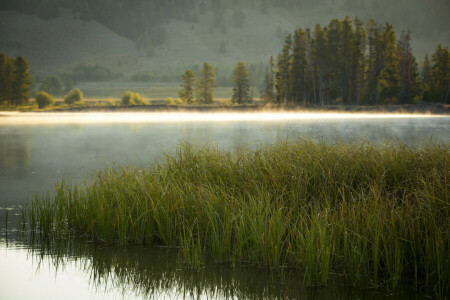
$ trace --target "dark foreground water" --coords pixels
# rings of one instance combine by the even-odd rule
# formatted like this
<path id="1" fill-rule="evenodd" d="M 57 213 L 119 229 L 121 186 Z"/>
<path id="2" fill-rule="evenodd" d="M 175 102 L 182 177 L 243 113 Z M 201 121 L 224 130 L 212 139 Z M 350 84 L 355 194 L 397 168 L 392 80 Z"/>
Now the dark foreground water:
<path id="1" fill-rule="evenodd" d="M 301 138 L 331 143 L 340 142 L 404 143 L 409 146 L 418 146 L 431 142 L 448 145 L 450 138 L 450 117 L 386 116 L 369 117 L 350 115 L 285 115 L 236 114 L 231 116 L 222 114 L 115 114 L 101 115 L 89 114 L 71 115 L 45 114 L 0 114 L 0 299 L 141 299 L 145 298 L 166 299 L 188 298 L 209 299 L 379 299 L 421 299 L 432 292 L 419 292 L 400 288 L 393 293 L 379 290 L 341 287 L 338 275 L 328 287 L 308 288 L 303 285 L 301 270 L 285 270 L 280 273 L 238 264 L 234 266 L 210 263 L 199 270 L 187 269 L 179 260 L 176 250 L 157 248 L 130 249 L 103 247 L 89 243 L 60 242 L 47 245 L 31 244 L 16 237 L 15 228 L 19 210 L 34 194 L 51 190 L 54 184 L 63 177 L 72 182 L 78 182 L 113 164 L 137 166 L 150 166 L 165 153 L 171 153 L 184 141 L 200 146 L 207 145 L 234 151 L 248 147 L 253 148 L 281 141 Z M 5 231 L 6 212 L 8 210 L 8 238 Z"/>

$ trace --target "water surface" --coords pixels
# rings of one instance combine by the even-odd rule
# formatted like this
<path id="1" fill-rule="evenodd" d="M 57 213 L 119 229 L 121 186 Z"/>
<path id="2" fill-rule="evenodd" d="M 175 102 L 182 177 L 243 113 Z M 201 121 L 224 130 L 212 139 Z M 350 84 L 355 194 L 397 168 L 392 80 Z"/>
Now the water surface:
<path id="1" fill-rule="evenodd" d="M 176 251 L 165 249 L 136 249 L 106 248 L 87 243 L 76 245 L 68 243 L 45 245 L 31 245 L 15 238 L 15 231 L 9 231 L 8 241 L 5 235 L 5 211 L 9 211 L 9 228 L 15 227 L 18 211 L 34 194 L 51 190 L 54 184 L 63 177 L 72 183 L 91 178 L 98 171 L 115 164 L 148 168 L 165 153 L 172 153 L 183 141 L 199 146 L 213 146 L 233 151 L 243 148 L 254 148 L 285 140 L 306 139 L 331 143 L 342 142 L 403 143 L 409 146 L 420 146 L 430 142 L 448 144 L 450 140 L 450 116 L 361 114 L 245 113 L 241 114 L 203 113 L 83 113 L 79 114 L 35 113 L 0 113 L 0 299 L 142 299 L 146 298 L 167 299 L 181 298 L 216 299 L 363 299 L 390 298 L 390 293 L 371 289 L 341 288 L 338 281 L 327 287 L 303 288 L 301 270 L 285 270 L 282 274 L 250 267 L 210 264 L 199 270 L 186 269 L 179 260 Z M 424 294 L 405 289 L 396 291 L 394 298 L 420 299 Z"/>

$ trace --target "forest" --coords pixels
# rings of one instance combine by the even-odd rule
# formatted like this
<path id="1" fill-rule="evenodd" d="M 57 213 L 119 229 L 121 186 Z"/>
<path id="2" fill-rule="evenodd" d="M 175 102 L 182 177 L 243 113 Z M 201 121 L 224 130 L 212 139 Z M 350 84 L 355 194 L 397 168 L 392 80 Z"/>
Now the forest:
<path id="1" fill-rule="evenodd" d="M 318 24 L 312 29 L 299 29 L 286 37 L 282 50 L 275 61 L 271 58 L 267 69 L 262 96 L 266 101 L 287 105 L 365 104 L 369 105 L 406 104 L 421 101 L 428 101 L 450 103 L 450 58 L 448 46 L 438 45 L 430 59 L 427 55 L 420 67 L 412 52 L 411 43 L 411 32 L 403 31 L 398 39 L 391 23 L 380 26 L 372 19 L 365 26 L 359 17 L 352 20 L 348 17 L 343 20 L 333 19 L 325 28 Z"/>

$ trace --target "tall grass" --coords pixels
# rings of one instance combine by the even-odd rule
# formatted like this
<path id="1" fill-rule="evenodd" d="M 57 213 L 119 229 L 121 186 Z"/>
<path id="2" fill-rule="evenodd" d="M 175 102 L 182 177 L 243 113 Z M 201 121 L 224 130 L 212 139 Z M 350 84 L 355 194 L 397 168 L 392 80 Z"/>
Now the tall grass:
<path id="1" fill-rule="evenodd" d="M 98 174 L 95 181 L 79 186 L 70 186 L 63 181 L 57 185 L 55 197 L 37 196 L 27 212 L 31 227 L 43 236 L 56 236 L 69 232 L 100 242 L 128 245 L 162 245 L 179 247 L 186 263 L 198 268 L 208 258 L 221 262 L 242 262 L 271 268 L 296 267 L 304 269 L 306 285 L 326 285 L 331 272 L 340 274 L 349 285 L 395 288 L 402 281 L 444 297 L 450 293 L 450 207 L 448 198 L 450 169 L 450 158 L 448 145 L 433 145 L 411 149 L 403 145 L 331 145 L 300 141 L 279 144 L 236 154 L 212 148 L 195 148 L 186 144 L 150 169 L 113 168 Z"/>

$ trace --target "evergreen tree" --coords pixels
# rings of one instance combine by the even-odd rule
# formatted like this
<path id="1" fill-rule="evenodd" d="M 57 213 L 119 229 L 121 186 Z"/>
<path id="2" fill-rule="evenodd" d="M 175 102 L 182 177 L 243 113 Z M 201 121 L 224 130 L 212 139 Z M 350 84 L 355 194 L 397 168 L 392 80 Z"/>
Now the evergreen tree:
<path id="1" fill-rule="evenodd" d="M 292 50 L 292 63 L 290 73 L 291 71 L 291 88 L 292 98 L 296 105 L 303 103 L 305 101 L 306 85 L 306 73 L 307 61 L 306 57 L 307 41 L 305 30 L 299 29 L 295 31 Z"/>
<path id="2" fill-rule="evenodd" d="M 263 98 L 266 102 L 270 103 L 274 101 L 275 100 L 274 93 L 274 77 L 275 73 L 274 68 L 274 60 L 272 55 L 271 57 L 266 72 L 264 80 L 264 88 L 262 92 L 261 93 L 261 98 Z"/>
<path id="3" fill-rule="evenodd" d="M 290 99 L 289 84 L 289 73 L 291 56 L 292 40 L 292 36 L 290 33 L 286 38 L 282 51 L 279 55 L 277 59 L 277 70 L 276 75 L 277 83 L 276 81 L 277 99 L 276 97 L 277 103 L 286 105 Z"/>
<path id="4" fill-rule="evenodd" d="M 402 33 L 399 43 L 399 49 L 401 52 L 401 59 L 399 69 L 401 79 L 401 83 L 400 90 L 398 97 L 398 104 L 412 103 L 414 99 L 418 92 L 418 82 L 417 65 L 414 58 L 410 44 L 411 37 L 409 31 Z"/>
<path id="5" fill-rule="evenodd" d="M 421 84 L 422 90 L 422 100 L 427 102 L 432 101 L 432 93 L 431 89 L 432 85 L 432 70 L 430 61 L 428 55 L 426 55 L 424 61 L 422 65 L 422 86 Z"/>
<path id="6" fill-rule="evenodd" d="M 386 24 L 383 29 L 383 46 L 382 50 L 383 62 L 383 67 L 380 73 L 379 84 L 378 89 L 380 90 L 380 94 L 381 100 L 383 104 L 395 103 L 400 90 L 400 80 L 399 67 L 400 57 L 399 52 L 397 46 L 396 35 L 391 24 L 387 23 Z"/>
<path id="7" fill-rule="evenodd" d="M 182 89 L 179 93 L 179 97 L 185 102 L 189 104 L 193 103 L 194 97 L 194 92 L 196 81 L 195 75 L 191 70 L 187 70 L 183 75 L 182 77 L 182 81 L 181 85 Z"/>
<path id="8" fill-rule="evenodd" d="M 327 104 L 326 93 L 328 86 L 328 44 L 327 40 L 326 31 L 320 25 L 316 25 L 313 36 L 312 47 L 313 73 L 314 91 L 315 98 L 314 104 L 322 105 Z"/>
<path id="9" fill-rule="evenodd" d="M 325 46 L 327 49 L 327 55 L 323 59 L 327 59 L 326 65 L 328 70 L 328 87 L 326 92 L 328 97 L 330 101 L 334 101 L 342 96 L 341 93 L 341 81 L 343 76 L 342 72 L 343 58 L 343 33 L 342 22 L 337 19 L 333 19 L 330 23 L 327 28 Z"/>
<path id="10" fill-rule="evenodd" d="M 378 84 L 380 72 L 381 72 L 383 59 L 382 54 L 382 35 L 380 29 L 376 23 L 372 18 L 367 25 L 368 48 L 367 69 L 366 82 L 365 86 L 364 101 L 365 104 L 379 104 L 379 97 Z"/>
<path id="11" fill-rule="evenodd" d="M 352 77 L 351 84 L 352 85 L 351 92 L 351 104 L 360 104 L 364 93 L 365 73 L 365 60 L 366 38 L 366 33 L 363 27 L 363 22 L 359 18 L 355 18 L 354 22 L 355 26 L 355 35 L 352 53 L 353 53 L 352 58 L 351 66 L 352 70 L 351 77 Z"/>
<path id="12" fill-rule="evenodd" d="M 243 62 L 239 62 L 234 69 L 232 81 L 234 86 L 233 88 L 232 103 L 245 104 L 250 101 L 249 90 L 250 92 L 249 77 L 249 73 L 246 66 Z"/>
<path id="13" fill-rule="evenodd" d="M 432 101 L 448 103 L 450 102 L 450 57 L 449 48 L 439 45 L 436 49 L 432 56 L 432 97 Z"/>
<path id="14" fill-rule="evenodd" d="M 340 73 L 341 79 L 341 95 L 343 104 L 349 104 L 350 100 L 351 90 L 353 88 L 352 83 L 352 61 L 355 54 L 355 50 L 354 46 L 355 44 L 355 33 L 353 30 L 353 25 L 351 20 L 347 16 L 342 23 L 342 52 L 340 64 L 341 69 Z"/>
<path id="15" fill-rule="evenodd" d="M 216 77 L 215 72 L 214 74 L 214 69 L 209 63 L 205 62 L 200 72 L 197 89 L 198 95 L 198 100 L 201 101 L 206 104 L 212 103 L 214 98 L 213 93 L 213 88 L 215 87 Z"/>
<path id="16" fill-rule="evenodd" d="M 23 56 L 18 56 L 14 62 L 14 80 L 12 84 L 12 101 L 15 106 L 24 104 L 29 100 L 30 84 L 31 84 L 29 72 L 29 65 L 27 61 Z"/>

